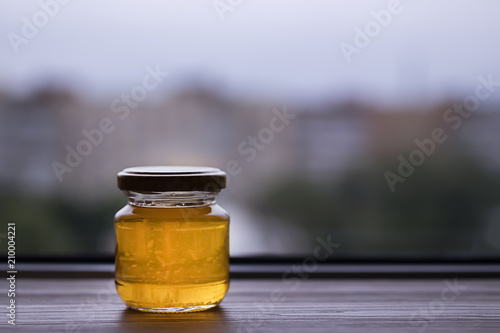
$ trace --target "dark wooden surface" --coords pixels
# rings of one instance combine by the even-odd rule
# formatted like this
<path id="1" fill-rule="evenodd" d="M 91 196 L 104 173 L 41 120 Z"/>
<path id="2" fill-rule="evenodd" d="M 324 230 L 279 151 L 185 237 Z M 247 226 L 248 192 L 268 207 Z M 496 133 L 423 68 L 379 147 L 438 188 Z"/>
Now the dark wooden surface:
<path id="1" fill-rule="evenodd" d="M 7 303 L 5 278 L 0 284 L 3 314 L 0 318 L 0 332 L 37 332 L 190 332 L 381 332 L 500 332 L 500 279 L 458 279 L 460 289 L 453 293 L 445 279 L 406 280 L 359 279 L 353 280 L 299 280 L 250 280 L 236 279 L 232 281 L 228 295 L 218 308 L 204 312 L 181 314 L 149 314 L 126 310 L 115 291 L 112 279 L 38 279 L 17 277 L 17 318 L 15 327 L 8 325 L 5 307 Z"/>

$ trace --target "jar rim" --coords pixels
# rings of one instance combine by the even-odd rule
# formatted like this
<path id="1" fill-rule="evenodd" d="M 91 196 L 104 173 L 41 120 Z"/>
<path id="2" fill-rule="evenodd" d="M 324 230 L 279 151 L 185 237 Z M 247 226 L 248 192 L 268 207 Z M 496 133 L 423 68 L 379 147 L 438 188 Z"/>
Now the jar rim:
<path id="1" fill-rule="evenodd" d="M 226 173 L 217 168 L 200 166 L 141 166 L 137 167 L 126 168 L 117 174 L 118 188 L 125 191 L 138 191 L 155 192 L 178 191 L 198 191 L 217 192 L 226 187 Z"/>

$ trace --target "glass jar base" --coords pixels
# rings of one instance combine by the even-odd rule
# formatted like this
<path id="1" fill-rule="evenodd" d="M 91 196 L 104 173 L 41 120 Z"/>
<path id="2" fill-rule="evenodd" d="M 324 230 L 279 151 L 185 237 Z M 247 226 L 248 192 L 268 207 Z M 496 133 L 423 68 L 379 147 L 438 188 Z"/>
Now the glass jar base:
<path id="1" fill-rule="evenodd" d="M 173 313 L 178 312 L 190 312 L 206 310 L 219 304 L 224 297 L 228 289 L 229 285 L 228 281 L 224 280 L 208 283 L 186 284 L 154 284 L 148 283 L 126 282 L 116 278 L 116 285 L 117 291 L 125 304 L 129 307 L 140 311 Z"/>
<path id="2" fill-rule="evenodd" d="M 219 304 L 212 304 L 208 305 L 197 306 L 185 307 L 180 307 L 158 308 L 148 308 L 130 307 L 128 308 L 135 310 L 143 312 L 158 313 L 181 313 L 196 312 L 208 310 L 217 306 Z"/>

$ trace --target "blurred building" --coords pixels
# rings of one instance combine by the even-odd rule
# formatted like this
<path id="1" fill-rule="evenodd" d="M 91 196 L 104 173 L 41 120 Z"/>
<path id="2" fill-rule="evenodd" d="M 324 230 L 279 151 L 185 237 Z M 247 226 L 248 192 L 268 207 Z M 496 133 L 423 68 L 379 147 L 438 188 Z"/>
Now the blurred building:
<path id="1" fill-rule="evenodd" d="M 86 197 L 108 195 L 116 190 L 114 176 L 121 168 L 141 164 L 192 164 L 213 165 L 224 169 L 228 160 L 238 160 L 243 170 L 233 185 L 240 189 L 251 189 L 256 178 L 267 178 L 285 172 L 299 172 L 305 177 L 317 179 L 327 175 L 334 177 L 354 165 L 365 163 L 372 158 L 396 158 L 398 152 L 414 148 L 414 140 L 429 137 L 432 130 L 438 127 L 447 128 L 454 139 L 464 143 L 463 147 L 490 168 L 500 169 L 500 158 L 497 153 L 500 143 L 500 114 L 493 112 L 479 112 L 464 120 L 462 128 L 452 132 L 441 118 L 446 107 L 437 107 L 433 110 L 381 110 L 352 102 L 326 105 L 309 109 L 296 109 L 292 106 L 262 105 L 224 98 L 207 89 L 193 88 L 175 94 L 159 105 L 141 104 L 122 119 L 112 112 L 110 105 L 88 105 L 65 91 L 40 91 L 24 101 L 5 95 L 0 95 L 0 160 L 0 178 L 3 182 L 44 192 L 59 191 L 82 195 Z M 68 146 L 75 150 L 79 142 L 87 139 L 81 131 L 97 129 L 102 118 L 110 118 L 114 131 L 105 135 L 100 144 L 92 147 L 92 152 L 71 172 L 65 173 L 60 185 L 51 164 L 55 161 L 65 164 Z M 269 126 L 273 108 L 284 108 L 297 115 L 283 131 L 274 134 L 274 138 L 251 162 L 237 150 L 239 145 Z M 95 188 L 102 189 L 96 194 Z"/>

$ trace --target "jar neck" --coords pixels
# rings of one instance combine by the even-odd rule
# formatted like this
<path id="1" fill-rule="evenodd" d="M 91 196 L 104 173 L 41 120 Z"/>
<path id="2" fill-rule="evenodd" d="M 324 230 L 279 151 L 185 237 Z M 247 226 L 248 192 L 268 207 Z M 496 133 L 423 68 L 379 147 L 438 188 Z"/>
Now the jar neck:
<path id="1" fill-rule="evenodd" d="M 215 197 L 219 192 L 195 191 L 189 191 L 183 192 L 179 191 L 173 192 L 144 192 L 124 191 L 128 198 L 128 203 L 131 205 L 140 207 L 163 208 L 188 207 L 195 207 L 215 204 Z"/>

